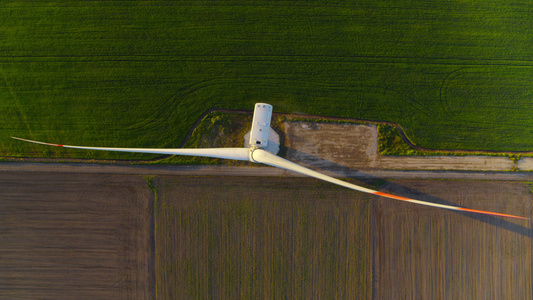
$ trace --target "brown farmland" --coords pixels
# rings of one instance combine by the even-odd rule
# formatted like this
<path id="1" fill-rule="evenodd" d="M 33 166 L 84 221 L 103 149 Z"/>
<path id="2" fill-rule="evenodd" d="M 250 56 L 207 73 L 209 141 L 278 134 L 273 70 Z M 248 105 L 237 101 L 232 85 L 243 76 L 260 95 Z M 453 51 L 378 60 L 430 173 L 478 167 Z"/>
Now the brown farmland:
<path id="1" fill-rule="evenodd" d="M 179 295 L 204 298 L 307 298 L 442 299 L 531 298 L 531 225 L 528 221 L 462 214 L 365 195 L 326 184 L 313 179 L 297 178 L 258 178 L 168 177 L 158 179 L 159 196 L 156 220 L 156 266 L 158 298 L 172 299 Z M 404 181 L 385 183 L 382 189 L 418 199 L 526 216 L 531 216 L 531 193 L 528 184 L 515 182 L 432 180 Z"/>
<path id="2" fill-rule="evenodd" d="M 151 213 L 153 197 L 144 180 L 138 176 L 79 175 L 64 173 L 0 173 L 0 299 L 145 299 L 153 297 L 153 282 L 151 234 L 152 230 Z"/>
<path id="3" fill-rule="evenodd" d="M 190 299 L 206 298 L 229 299 L 371 299 L 371 254 L 369 224 L 371 196 L 347 190 L 327 183 L 305 178 L 271 178 L 170 177 L 157 179 L 158 196 L 156 212 L 156 253 L 157 299 L 175 299 L 179 297 Z"/>
<path id="4" fill-rule="evenodd" d="M 459 213 L 382 199 L 374 201 L 373 230 L 373 238 L 375 245 L 374 260 L 375 264 L 374 297 L 380 299 L 532 299 L 532 235 L 530 221 Z M 470 208 L 513 214 L 521 216 L 531 217 L 531 192 L 528 184 L 513 182 L 478 181 L 435 181 L 423 180 L 411 181 L 406 180 L 385 184 L 384 189 L 402 195 L 444 204 L 453 203 Z"/>
<path id="5" fill-rule="evenodd" d="M 309 178 L 247 177 L 195 177 L 181 176 L 155 177 L 151 182 L 157 196 L 156 200 L 141 176 L 120 175 L 43 173 L 0 173 L 0 298 L 89 299 L 153 299 L 156 292 L 158 299 L 194 298 L 248 298 L 465 299 L 532 299 L 532 234 L 530 221 L 457 213 L 366 195 Z M 402 180 L 383 183 L 382 190 L 423 200 L 531 217 L 531 185 L 519 182 L 436 180 Z"/>

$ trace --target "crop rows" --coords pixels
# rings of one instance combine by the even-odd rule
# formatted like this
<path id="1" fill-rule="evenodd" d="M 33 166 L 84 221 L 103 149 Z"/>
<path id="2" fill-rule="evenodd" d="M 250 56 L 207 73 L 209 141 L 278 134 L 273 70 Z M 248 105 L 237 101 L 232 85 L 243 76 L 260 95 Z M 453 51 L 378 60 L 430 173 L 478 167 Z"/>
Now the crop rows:
<path id="1" fill-rule="evenodd" d="M 303 179 L 290 180 L 269 178 L 266 182 L 258 178 L 232 178 L 227 180 L 205 177 L 197 178 L 183 177 L 181 178 L 156 178 L 158 200 L 155 208 L 156 290 L 159 299 L 174 299 L 178 297 L 199 298 L 344 298 L 370 299 L 372 291 L 372 280 L 369 218 L 370 208 L 369 196 L 354 193 L 329 185 Z"/>
<path id="2" fill-rule="evenodd" d="M 154 1 L 45 3 L 41 2 L 9 1 L 0 7 L 3 33 L 0 49 L 0 125 L 5 133 L 0 139 L 2 156 L 24 156 L 144 159 L 148 156 L 55 149 L 23 144 L 9 139 L 10 135 L 59 143 L 131 147 L 175 147 L 181 144 L 189 129 L 205 111 L 211 108 L 250 109 L 257 100 L 272 103 L 277 112 L 293 112 L 394 122 L 399 124 L 413 142 L 422 147 L 431 148 L 528 151 L 533 148 L 532 119 L 528 113 L 530 107 L 532 66 L 530 53 L 531 25 L 527 6 L 507 1 L 428 3 L 413 5 L 408 1 L 398 1 L 391 7 L 387 1 L 328 5 L 320 1 L 255 3 L 237 1 L 193 2 Z"/>

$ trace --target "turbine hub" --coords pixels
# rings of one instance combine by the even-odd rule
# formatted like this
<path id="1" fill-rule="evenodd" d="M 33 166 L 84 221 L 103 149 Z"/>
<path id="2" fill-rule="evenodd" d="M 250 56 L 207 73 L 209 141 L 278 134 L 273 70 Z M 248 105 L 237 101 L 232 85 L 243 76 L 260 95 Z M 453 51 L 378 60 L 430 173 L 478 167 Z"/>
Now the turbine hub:
<path id="1" fill-rule="evenodd" d="M 260 148 L 256 146 L 251 146 L 253 147 L 249 148 L 249 160 L 254 163 L 258 163 L 257 161 L 253 159 L 253 152 L 258 149 Z"/>

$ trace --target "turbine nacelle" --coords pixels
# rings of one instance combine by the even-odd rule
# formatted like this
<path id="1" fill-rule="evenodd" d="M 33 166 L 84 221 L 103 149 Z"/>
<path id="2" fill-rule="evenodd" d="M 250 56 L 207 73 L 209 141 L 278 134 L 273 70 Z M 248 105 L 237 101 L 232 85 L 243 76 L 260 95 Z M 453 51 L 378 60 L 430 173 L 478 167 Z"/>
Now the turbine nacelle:
<path id="1" fill-rule="evenodd" d="M 256 103 L 255 106 L 251 129 L 250 134 L 249 143 L 251 147 L 266 148 L 268 145 L 270 128 L 273 106 L 265 103 Z"/>

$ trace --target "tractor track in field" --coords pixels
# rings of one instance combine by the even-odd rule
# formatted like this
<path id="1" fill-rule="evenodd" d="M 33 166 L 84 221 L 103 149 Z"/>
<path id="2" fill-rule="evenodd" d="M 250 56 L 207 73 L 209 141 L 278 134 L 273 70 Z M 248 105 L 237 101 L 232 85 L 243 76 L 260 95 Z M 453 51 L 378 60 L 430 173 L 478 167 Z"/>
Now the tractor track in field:
<path id="1" fill-rule="evenodd" d="M 477 59 L 456 57 L 444 57 L 428 58 L 412 56 L 390 56 L 368 55 L 312 55 L 308 54 L 302 55 L 219 55 L 204 55 L 200 54 L 196 55 L 188 54 L 185 58 L 164 54 L 159 55 L 153 54 L 139 55 L 123 55 L 118 54 L 114 55 L 30 55 L 8 56 L 0 56 L 0 63 L 9 62 L 68 62 L 77 63 L 100 62 L 165 62 L 188 61 L 207 61 L 216 62 L 239 61 L 262 61 L 269 62 L 273 61 L 284 62 L 302 62 L 321 63 L 325 62 L 342 63 L 362 63 L 385 64 L 394 64 L 417 63 L 422 64 L 470 66 L 512 66 L 529 67 L 533 66 L 533 61 L 525 59 L 512 59 L 490 58 Z"/>

